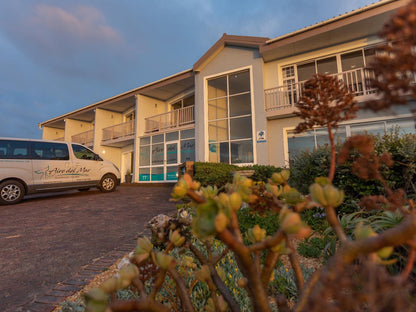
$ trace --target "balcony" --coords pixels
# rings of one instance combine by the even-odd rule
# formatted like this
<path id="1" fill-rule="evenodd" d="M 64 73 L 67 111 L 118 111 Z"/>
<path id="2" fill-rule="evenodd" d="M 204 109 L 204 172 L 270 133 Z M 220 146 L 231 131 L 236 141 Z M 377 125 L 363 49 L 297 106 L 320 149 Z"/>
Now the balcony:
<path id="1" fill-rule="evenodd" d="M 127 140 L 132 138 L 130 137 L 134 137 L 134 126 L 135 120 L 130 120 L 114 126 L 108 127 L 103 129 L 103 136 L 102 141 Z"/>
<path id="2" fill-rule="evenodd" d="M 94 130 L 88 130 L 90 131 L 83 132 L 72 136 L 71 139 L 72 142 L 88 146 L 93 146 L 94 134 Z"/>
<path id="3" fill-rule="evenodd" d="M 165 131 L 173 129 L 182 127 L 188 125 L 194 124 L 195 121 L 194 116 L 194 105 L 189 106 L 164 113 L 145 118 L 145 132 L 148 133 L 161 131 Z"/>
<path id="4" fill-rule="evenodd" d="M 295 110 L 295 104 L 302 95 L 304 87 L 305 81 L 295 83 L 268 89 L 265 90 L 265 108 L 267 117 L 283 117 L 292 115 Z M 363 68 L 359 68 L 357 69 L 351 70 L 331 75 L 332 76 L 337 76 L 350 90 L 356 97 L 373 95 L 375 91 L 370 84 L 370 79 L 375 76 L 371 70 Z"/>

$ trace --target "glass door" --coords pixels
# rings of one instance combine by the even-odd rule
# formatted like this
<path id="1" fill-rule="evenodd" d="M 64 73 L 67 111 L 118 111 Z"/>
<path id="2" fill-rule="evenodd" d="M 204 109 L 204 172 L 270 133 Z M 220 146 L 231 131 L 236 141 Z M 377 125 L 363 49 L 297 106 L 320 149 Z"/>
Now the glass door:
<path id="1" fill-rule="evenodd" d="M 178 156 L 179 152 L 178 148 L 179 142 L 177 141 L 170 141 L 172 142 L 165 143 L 165 150 L 166 156 L 165 154 L 166 164 L 166 181 L 175 181 L 177 180 L 178 160 Z"/>

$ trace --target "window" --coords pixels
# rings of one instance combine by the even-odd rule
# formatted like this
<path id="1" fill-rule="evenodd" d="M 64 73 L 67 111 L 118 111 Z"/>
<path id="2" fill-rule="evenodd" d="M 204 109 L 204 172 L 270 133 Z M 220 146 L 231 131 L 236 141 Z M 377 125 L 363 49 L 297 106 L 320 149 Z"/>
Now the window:
<path id="1" fill-rule="evenodd" d="M 93 152 L 87 148 L 83 146 L 75 144 L 72 144 L 72 147 L 75 157 L 79 159 L 91 160 L 95 160 L 98 159 L 98 156 Z"/>
<path id="2" fill-rule="evenodd" d="M 0 159 L 30 159 L 29 150 L 29 142 L 25 141 L 13 140 L 0 140 Z"/>
<path id="3" fill-rule="evenodd" d="M 69 155 L 68 148 L 67 144 L 59 143 L 37 142 L 32 142 L 32 159 L 51 160 L 69 160 Z"/>
<path id="4" fill-rule="evenodd" d="M 235 163 L 253 163 L 253 158 L 252 117 L 251 110 L 251 102 L 250 73 L 248 69 L 243 71 L 208 80 L 208 158 L 210 162 Z M 293 68 L 288 70 L 288 75 L 293 74 Z M 194 139 L 193 142 L 189 141 L 188 144 L 194 144 Z"/>
<path id="5" fill-rule="evenodd" d="M 397 130 L 399 134 L 407 134 L 409 133 L 416 134 L 416 128 L 415 121 L 411 118 L 398 118 L 385 121 L 363 122 L 339 126 L 335 133 L 334 138 L 336 144 L 342 144 L 348 136 L 352 136 L 358 134 L 363 134 L 382 135 L 388 131 Z M 287 130 L 288 155 L 289 164 L 293 162 L 294 158 L 305 151 L 312 151 L 316 148 L 322 146 L 329 145 L 328 133 L 326 128 L 316 128 L 310 131 L 298 134 L 297 134 L 292 130 Z"/>
<path id="6" fill-rule="evenodd" d="M 178 164 L 187 161 L 195 161 L 195 129 L 187 129 L 185 130 L 168 132 L 164 134 L 159 134 L 140 138 L 139 157 L 139 181 L 170 181 L 177 180 L 176 172 L 177 173 Z"/>

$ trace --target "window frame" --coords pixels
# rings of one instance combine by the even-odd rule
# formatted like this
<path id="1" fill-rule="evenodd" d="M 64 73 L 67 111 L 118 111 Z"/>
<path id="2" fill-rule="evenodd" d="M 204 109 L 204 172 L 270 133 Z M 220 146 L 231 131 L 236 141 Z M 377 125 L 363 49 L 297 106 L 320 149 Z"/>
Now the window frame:
<path id="1" fill-rule="evenodd" d="M 253 66 L 247 66 L 233 69 L 229 71 L 218 73 L 204 77 L 204 115 L 206 116 L 205 120 L 204 139 L 205 144 L 204 149 L 204 157 L 205 161 L 209 162 L 210 145 L 214 144 L 219 145 L 222 143 L 228 143 L 228 163 L 241 166 L 248 165 L 252 165 L 257 163 L 257 157 L 255 139 L 255 119 L 254 96 L 253 73 Z M 233 163 L 231 162 L 232 156 L 231 143 L 247 141 L 250 140 L 252 145 L 252 162 Z M 230 124 L 232 119 L 246 118 L 251 117 L 251 137 L 239 139 L 231 139 L 231 129 Z M 242 96 L 241 95 L 250 94 L 250 114 L 247 114 L 230 117 L 230 97 Z M 245 72 L 246 70 L 248 73 L 250 90 L 248 91 L 232 94 L 229 91 L 229 76 L 236 74 Z M 213 122 L 223 121 L 226 120 L 228 129 L 227 130 L 227 140 L 219 140 L 210 142 L 209 133 L 209 124 Z M 212 98 L 208 98 L 209 81 L 223 77 L 227 77 L 227 91 L 225 96 L 220 96 Z M 226 98 L 227 112 L 227 116 L 219 118 L 209 119 L 209 101 L 221 99 Z"/>

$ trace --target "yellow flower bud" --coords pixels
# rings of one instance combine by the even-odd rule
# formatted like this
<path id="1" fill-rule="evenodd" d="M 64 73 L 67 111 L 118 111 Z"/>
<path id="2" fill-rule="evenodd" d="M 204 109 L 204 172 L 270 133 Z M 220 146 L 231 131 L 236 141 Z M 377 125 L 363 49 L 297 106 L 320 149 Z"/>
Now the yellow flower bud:
<path id="1" fill-rule="evenodd" d="M 285 169 L 280 172 L 281 176 L 282 177 L 284 181 L 288 181 L 288 180 L 290 176 L 290 170 L 286 169 Z"/>
<path id="2" fill-rule="evenodd" d="M 302 224 L 301 219 L 299 214 L 294 212 L 289 212 L 284 218 L 281 222 L 280 228 L 287 234 L 294 234 L 298 232 L 302 226 Z"/>
<path id="3" fill-rule="evenodd" d="M 388 258 L 392 254 L 394 250 L 393 246 L 387 246 L 377 251 L 377 255 L 381 258 L 384 259 Z"/>
<path id="4" fill-rule="evenodd" d="M 155 261 L 158 266 L 164 270 L 166 270 L 172 265 L 175 263 L 175 260 L 170 256 L 162 252 L 157 252 L 159 253 L 156 253 Z"/>
<path id="5" fill-rule="evenodd" d="M 228 219 L 224 213 L 221 212 L 217 214 L 215 218 L 215 227 L 217 232 L 219 233 L 223 232 L 226 228 L 228 224 Z"/>
<path id="6" fill-rule="evenodd" d="M 235 211 L 239 210 L 241 208 L 242 202 L 242 198 L 240 194 L 235 192 L 234 192 L 230 195 L 229 199 L 230 203 L 230 208 Z"/>
<path id="7" fill-rule="evenodd" d="M 169 240 L 174 246 L 178 247 L 182 245 L 185 241 L 185 237 L 181 236 L 179 232 L 179 230 L 174 230 L 176 231 L 171 231 L 169 234 Z"/>
<path id="8" fill-rule="evenodd" d="M 252 229 L 253 236 L 256 242 L 260 242 L 264 240 L 266 236 L 266 230 L 261 228 L 260 227 L 259 225 L 255 225 Z"/>
<path id="9" fill-rule="evenodd" d="M 101 288 L 105 293 L 109 294 L 116 291 L 118 289 L 117 284 L 118 286 L 118 281 L 116 277 L 112 277 L 104 282 L 101 286 Z"/>

